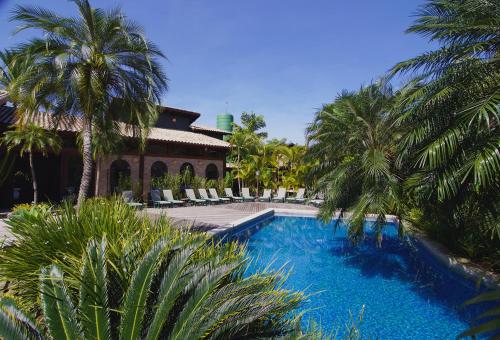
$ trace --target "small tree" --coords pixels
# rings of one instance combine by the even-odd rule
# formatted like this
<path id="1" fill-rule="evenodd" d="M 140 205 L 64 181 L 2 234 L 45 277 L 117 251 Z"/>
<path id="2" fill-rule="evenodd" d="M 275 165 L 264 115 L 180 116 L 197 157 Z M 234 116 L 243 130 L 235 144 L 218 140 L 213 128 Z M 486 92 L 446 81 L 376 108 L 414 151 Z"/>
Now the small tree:
<path id="1" fill-rule="evenodd" d="M 38 188 L 33 158 L 33 152 L 41 152 L 43 156 L 47 156 L 47 151 L 59 152 L 61 148 L 61 142 L 59 137 L 55 132 L 47 130 L 31 122 L 25 124 L 17 125 L 14 130 L 5 132 L 2 142 L 6 146 L 8 150 L 18 149 L 21 156 L 28 154 L 33 188 L 33 202 L 38 204 Z"/>

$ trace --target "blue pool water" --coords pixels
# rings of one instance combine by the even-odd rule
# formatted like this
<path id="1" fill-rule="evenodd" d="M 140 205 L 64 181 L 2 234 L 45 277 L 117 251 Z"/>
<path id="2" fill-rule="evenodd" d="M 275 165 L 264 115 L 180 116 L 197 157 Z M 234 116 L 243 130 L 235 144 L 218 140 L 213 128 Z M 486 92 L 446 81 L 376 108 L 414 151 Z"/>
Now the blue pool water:
<path id="1" fill-rule="evenodd" d="M 377 248 L 373 238 L 369 237 L 355 248 L 347 239 L 345 226 L 341 225 L 335 232 L 333 223 L 325 224 L 312 218 L 278 216 L 236 236 L 241 240 L 248 241 L 249 254 L 254 259 L 247 272 L 251 273 L 263 269 L 271 263 L 271 268 L 278 269 L 284 264 L 292 271 L 286 283 L 286 288 L 314 293 L 301 308 L 307 311 L 304 320 L 306 327 L 310 320 L 316 321 L 327 331 L 337 330 L 341 336 L 350 320 L 350 312 L 355 318 L 364 305 L 363 321 L 359 327 L 364 337 L 384 339 L 453 339 L 470 326 L 470 322 L 478 311 L 471 308 L 464 309 L 463 302 L 479 293 L 474 284 L 443 268 L 418 245 L 398 238 L 394 226 L 388 226 L 381 248 Z"/>

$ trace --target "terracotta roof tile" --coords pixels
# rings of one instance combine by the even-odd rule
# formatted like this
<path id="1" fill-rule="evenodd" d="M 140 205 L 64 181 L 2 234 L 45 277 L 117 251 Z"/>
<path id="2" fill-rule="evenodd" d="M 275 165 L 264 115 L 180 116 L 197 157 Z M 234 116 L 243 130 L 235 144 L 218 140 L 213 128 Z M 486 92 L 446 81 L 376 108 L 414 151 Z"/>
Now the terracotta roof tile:
<path id="1" fill-rule="evenodd" d="M 179 143 L 199 145 L 212 146 L 224 148 L 228 148 L 231 146 L 228 142 L 199 133 L 179 130 L 152 127 L 149 132 L 148 139 L 152 140 L 165 141 Z M 78 117 L 61 116 L 57 118 L 52 115 L 45 113 L 41 113 L 33 117 L 35 123 L 47 129 L 53 129 L 57 126 L 58 131 L 72 132 L 76 133 L 82 130 L 82 120 Z M 14 110 L 12 107 L 2 106 L 0 109 L 0 123 L 9 125 L 14 123 Z M 121 132 L 124 137 L 136 138 L 136 136 L 131 125 L 123 123 L 119 123 Z"/>
<path id="2" fill-rule="evenodd" d="M 231 132 L 213 127 L 206 126 L 202 125 L 197 125 L 192 124 L 190 127 L 195 131 L 206 131 L 219 133 L 226 134 L 232 134 L 232 132 Z"/>

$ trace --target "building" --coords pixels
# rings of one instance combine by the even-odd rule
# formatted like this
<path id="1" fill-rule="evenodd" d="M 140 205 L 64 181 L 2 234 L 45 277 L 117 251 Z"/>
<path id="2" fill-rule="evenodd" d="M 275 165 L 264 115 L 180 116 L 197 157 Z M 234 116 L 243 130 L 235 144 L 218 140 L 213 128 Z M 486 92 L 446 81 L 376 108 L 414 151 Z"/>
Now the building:
<path id="1" fill-rule="evenodd" d="M 115 192 L 121 178 L 128 175 L 134 189 L 142 191 L 143 198 L 147 198 L 152 179 L 165 173 L 178 174 L 188 167 L 194 175 L 214 179 L 222 178 L 225 166 L 225 160 L 231 145 L 222 138 L 229 133 L 225 130 L 193 124 L 200 117 L 200 113 L 169 107 L 160 107 L 159 118 L 148 134 L 146 147 L 142 153 L 139 147 L 139 140 L 130 125 L 119 123 L 123 141 L 118 154 L 98 158 L 95 163 L 92 186 L 89 195 L 105 196 Z M 56 129 L 63 141 L 63 147 L 60 153 L 46 156 L 35 155 L 35 167 L 39 184 L 39 196 L 41 200 L 57 202 L 69 195 L 75 194 L 78 190 L 82 169 L 82 160 L 77 145 L 77 137 L 82 122 L 77 118 L 64 117 L 56 121 L 50 114 L 39 114 L 36 119 L 38 124 L 48 129 Z M 20 157 L 16 154 L 10 154 L 8 160 L 5 148 L 0 148 L 0 160 L 5 160 L 0 166 L 0 181 L 0 207 L 8 207 L 18 203 L 32 201 L 32 191 L 27 160 Z M 0 134 L 9 129 L 16 120 L 15 109 L 5 103 L 0 104 Z"/>

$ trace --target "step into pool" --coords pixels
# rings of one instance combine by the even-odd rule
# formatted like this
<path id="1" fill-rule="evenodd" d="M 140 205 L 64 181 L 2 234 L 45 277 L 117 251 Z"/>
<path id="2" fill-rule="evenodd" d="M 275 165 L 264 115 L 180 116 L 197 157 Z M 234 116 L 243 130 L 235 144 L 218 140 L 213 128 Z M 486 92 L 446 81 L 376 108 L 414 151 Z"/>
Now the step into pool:
<path id="1" fill-rule="evenodd" d="M 444 268 L 416 242 L 408 238 L 397 238 L 395 225 L 386 226 L 381 249 L 376 247 L 374 238 L 369 235 L 360 245 L 353 246 L 347 237 L 345 225 L 338 224 L 336 229 L 334 222 L 326 224 L 314 218 L 275 216 L 239 233 L 235 238 L 248 243 L 248 251 L 253 260 L 247 271 L 248 274 L 264 269 L 271 263 L 271 269 L 277 269 L 284 265 L 290 272 L 285 288 L 304 291 L 312 295 L 301 308 L 306 312 L 302 323 L 307 327 L 313 319 L 327 331 L 336 331 L 341 338 L 350 320 L 350 315 L 356 318 L 363 309 L 363 319 L 359 327 L 364 338 L 395 339 L 454 339 L 458 334 L 467 329 L 478 312 L 477 307 L 464 307 L 463 302 L 477 295 L 478 289 L 474 283 Z M 365 229 L 370 230 L 370 222 L 366 222 Z"/>

